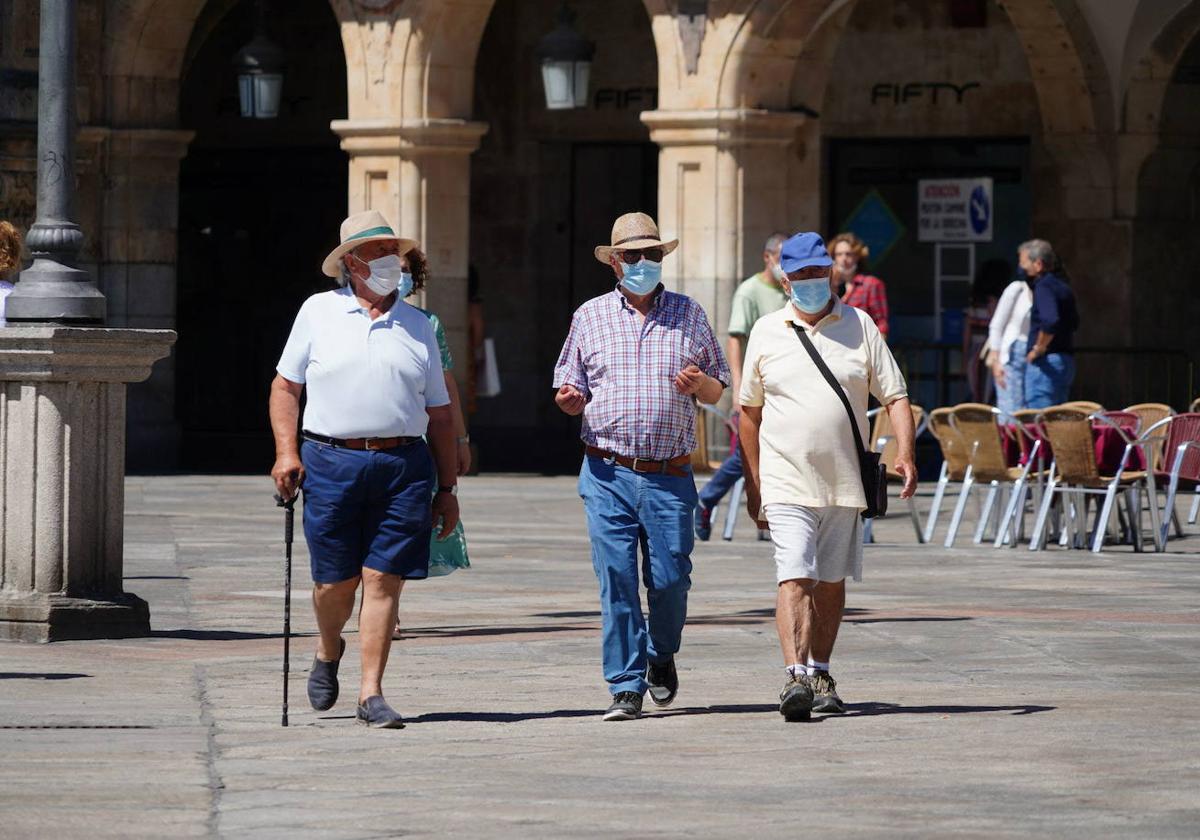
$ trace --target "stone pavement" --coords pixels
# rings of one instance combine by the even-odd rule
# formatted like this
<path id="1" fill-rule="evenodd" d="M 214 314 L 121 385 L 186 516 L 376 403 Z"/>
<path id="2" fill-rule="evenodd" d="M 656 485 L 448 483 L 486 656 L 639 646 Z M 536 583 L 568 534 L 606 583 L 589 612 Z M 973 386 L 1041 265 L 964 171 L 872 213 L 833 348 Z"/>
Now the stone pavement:
<path id="1" fill-rule="evenodd" d="M 635 722 L 603 723 L 596 586 L 572 478 L 482 477 L 465 480 L 461 496 L 474 567 L 446 578 L 410 584 L 401 601 L 408 637 L 394 647 L 385 687 L 410 724 L 401 731 L 367 731 L 352 722 L 358 667 L 356 637 L 350 633 L 341 702 L 330 712 L 314 713 L 303 699 L 313 644 L 304 543 L 297 543 L 290 729 L 281 728 L 282 520 L 265 478 L 184 476 L 128 479 L 126 588 L 150 601 L 153 631 L 151 639 L 0 646 L 0 837 L 514 837 L 839 837 L 1196 837 L 1200 832 L 1200 597 L 1200 537 L 1171 542 L 1172 553 L 999 550 L 916 546 L 904 514 L 880 523 L 862 584 L 852 585 L 834 668 L 849 714 L 786 725 L 775 706 L 783 675 L 772 618 L 773 570 L 769 544 L 754 541 L 745 519 L 734 542 L 699 543 L 675 707 Z"/>

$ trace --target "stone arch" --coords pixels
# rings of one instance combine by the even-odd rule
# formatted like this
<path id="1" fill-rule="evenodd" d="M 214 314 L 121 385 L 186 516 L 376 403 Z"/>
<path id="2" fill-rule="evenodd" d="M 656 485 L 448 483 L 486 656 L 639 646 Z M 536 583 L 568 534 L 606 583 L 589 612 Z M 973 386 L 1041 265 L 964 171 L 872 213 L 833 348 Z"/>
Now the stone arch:
<path id="1" fill-rule="evenodd" d="M 400 4 L 369 0 L 330 0 L 340 23 L 348 67 L 349 116 L 354 119 L 386 118 L 390 120 L 417 121 L 469 118 L 472 108 L 475 60 L 483 30 L 495 0 L 404 0 Z"/>

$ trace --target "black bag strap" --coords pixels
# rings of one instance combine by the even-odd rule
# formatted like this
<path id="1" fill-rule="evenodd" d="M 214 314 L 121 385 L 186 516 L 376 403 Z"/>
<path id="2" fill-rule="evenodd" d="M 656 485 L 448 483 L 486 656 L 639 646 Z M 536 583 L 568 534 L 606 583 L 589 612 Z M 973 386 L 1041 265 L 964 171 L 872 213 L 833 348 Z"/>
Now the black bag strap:
<path id="1" fill-rule="evenodd" d="M 791 326 L 795 332 L 816 366 L 841 401 L 847 413 L 861 463 L 867 451 L 864 445 L 853 410 L 843 389 L 825 363 L 803 328 L 792 322 Z"/>

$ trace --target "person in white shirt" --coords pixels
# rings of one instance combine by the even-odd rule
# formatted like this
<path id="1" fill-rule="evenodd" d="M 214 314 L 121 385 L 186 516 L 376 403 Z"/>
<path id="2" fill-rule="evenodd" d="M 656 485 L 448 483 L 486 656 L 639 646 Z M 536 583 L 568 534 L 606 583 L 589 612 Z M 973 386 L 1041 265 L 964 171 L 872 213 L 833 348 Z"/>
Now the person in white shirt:
<path id="1" fill-rule="evenodd" d="M 1010 283 L 1001 295 L 988 326 L 988 352 L 986 361 L 992 373 L 996 388 L 996 407 L 1009 414 L 1025 408 L 1024 384 L 1027 348 L 1032 302 L 1032 290 L 1026 279 L 1018 279 Z"/>
<path id="2" fill-rule="evenodd" d="M 742 407 L 740 429 L 745 469 L 748 511 L 762 529 L 769 527 L 775 547 L 777 590 L 776 623 L 788 676 L 780 698 L 780 713 L 788 720 L 806 720 L 815 711 L 838 713 L 845 711 L 828 666 L 844 609 L 846 576 L 861 580 L 862 544 L 860 512 L 867 507 L 857 447 L 846 407 L 805 349 L 798 331 L 804 332 L 846 395 L 863 441 L 868 439 L 866 417 L 868 394 L 885 406 L 899 445 L 894 469 L 905 478 L 901 498 L 910 498 L 915 491 L 914 426 L 905 381 L 877 326 L 868 314 L 832 297 L 831 260 L 819 235 L 800 232 L 783 243 L 780 262 L 788 277 L 782 282 L 791 300 L 782 309 L 764 316 L 755 323 L 747 345 L 739 401 Z"/>
<path id="3" fill-rule="evenodd" d="M 341 288 L 311 296 L 301 307 L 277 367 L 268 405 L 277 454 L 271 475 L 282 498 L 291 499 L 304 489 L 304 529 L 314 583 L 313 602 L 320 634 L 308 684 L 309 703 L 320 712 L 334 706 L 339 692 L 337 669 L 346 646 L 341 631 L 353 613 L 359 583 L 364 588 L 359 620 L 362 671 L 356 719 L 373 728 L 400 728 L 403 719 L 383 698 L 382 679 L 390 648 L 399 595 L 405 580 L 427 578 L 432 528 L 438 522 L 445 538 L 459 521 L 455 479 L 457 463 L 453 419 L 433 327 L 422 312 L 403 302 L 413 282 L 399 258 L 417 244 L 397 236 L 381 214 L 370 211 L 351 216 L 341 225 L 341 244 L 323 261 L 322 272 L 339 280 Z M 301 444 L 298 432 L 301 392 L 307 390 Z"/>

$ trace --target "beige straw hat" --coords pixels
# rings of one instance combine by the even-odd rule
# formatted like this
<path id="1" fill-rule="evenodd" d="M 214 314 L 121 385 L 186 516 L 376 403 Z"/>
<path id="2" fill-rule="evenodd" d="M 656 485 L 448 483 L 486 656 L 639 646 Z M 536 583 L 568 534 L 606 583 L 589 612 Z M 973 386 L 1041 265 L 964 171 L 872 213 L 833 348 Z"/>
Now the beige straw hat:
<path id="1" fill-rule="evenodd" d="M 602 245 L 595 248 L 594 255 L 598 261 L 608 264 L 609 256 L 615 252 L 654 247 L 661 247 L 665 256 L 675 250 L 678 244 L 678 238 L 664 243 L 660 237 L 657 225 L 649 215 L 639 212 L 623 214 L 614 223 L 611 235 L 611 244 L 607 246 Z"/>
<path id="2" fill-rule="evenodd" d="M 340 229 L 341 243 L 326 257 L 322 264 L 322 270 L 325 275 L 335 278 L 340 277 L 340 265 L 342 256 L 360 245 L 373 241 L 393 240 L 399 243 L 399 254 L 402 255 L 419 246 L 415 240 L 401 238 L 396 235 L 384 216 L 379 211 L 369 210 L 351 215 L 342 222 Z"/>

